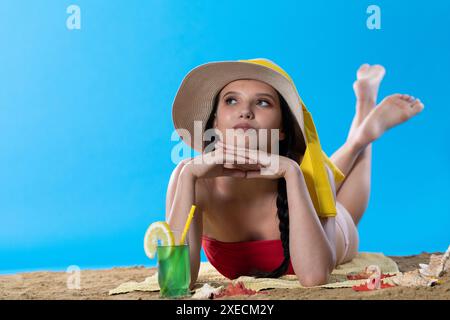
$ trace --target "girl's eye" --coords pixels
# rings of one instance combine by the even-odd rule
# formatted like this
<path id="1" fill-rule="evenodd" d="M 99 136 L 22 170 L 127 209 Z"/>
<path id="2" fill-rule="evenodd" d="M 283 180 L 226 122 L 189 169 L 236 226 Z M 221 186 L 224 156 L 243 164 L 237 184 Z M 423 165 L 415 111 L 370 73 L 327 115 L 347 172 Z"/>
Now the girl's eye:
<path id="1" fill-rule="evenodd" d="M 270 104 L 268 101 L 264 100 L 258 100 L 258 102 L 263 102 L 267 104 L 265 105 L 263 106 L 269 106 Z"/>
<path id="2" fill-rule="evenodd" d="M 258 100 L 257 102 L 264 107 L 266 107 L 270 106 L 270 103 L 266 100 Z M 235 98 L 231 97 L 230 97 L 226 99 L 225 100 L 226 104 L 228 105 L 233 104 L 229 101 L 234 101 L 234 104 L 238 102 L 237 101 Z"/>
<path id="3" fill-rule="evenodd" d="M 232 98 L 228 98 L 225 100 L 226 104 L 229 104 L 229 101 L 232 100 L 236 101 L 236 99 Z"/>

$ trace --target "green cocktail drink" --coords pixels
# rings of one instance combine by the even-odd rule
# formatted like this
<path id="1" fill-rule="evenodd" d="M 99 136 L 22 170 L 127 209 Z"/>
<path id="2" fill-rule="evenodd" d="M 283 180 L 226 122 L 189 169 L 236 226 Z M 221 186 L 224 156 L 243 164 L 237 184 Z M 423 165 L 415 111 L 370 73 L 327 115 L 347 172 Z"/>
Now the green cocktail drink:
<path id="1" fill-rule="evenodd" d="M 158 281 L 160 288 L 160 297 L 169 297 L 169 298 L 186 296 L 190 295 L 190 291 L 189 287 L 190 283 L 190 266 L 189 245 L 185 244 L 184 245 L 166 246 L 157 246 L 158 270 Z"/>
<path id="2" fill-rule="evenodd" d="M 166 221 L 158 221 L 151 224 L 146 231 L 144 238 L 144 250 L 147 256 L 152 260 L 157 253 L 158 269 L 158 282 L 160 289 L 160 297 L 177 297 L 188 296 L 191 294 L 189 286 L 191 281 L 190 262 L 190 256 L 188 236 L 189 227 L 193 218 L 196 206 L 192 205 L 183 230 L 177 229 L 172 229 Z"/>

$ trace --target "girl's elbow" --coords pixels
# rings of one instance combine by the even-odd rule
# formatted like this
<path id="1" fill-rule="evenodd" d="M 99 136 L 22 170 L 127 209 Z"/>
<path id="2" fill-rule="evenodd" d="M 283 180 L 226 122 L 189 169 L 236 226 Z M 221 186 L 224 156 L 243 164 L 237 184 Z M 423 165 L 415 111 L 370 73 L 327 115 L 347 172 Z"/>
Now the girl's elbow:
<path id="1" fill-rule="evenodd" d="M 190 290 L 193 291 L 196 285 L 198 277 L 198 273 L 194 274 L 191 274 L 191 277 L 189 287 Z"/>
<path id="2" fill-rule="evenodd" d="M 190 278 L 190 282 L 189 289 L 192 291 L 196 285 L 197 279 L 198 279 L 200 263 L 200 256 L 197 256 L 191 263 L 190 267 L 191 269 Z"/>
<path id="3" fill-rule="evenodd" d="M 192 291 L 193 291 L 196 285 L 196 279 L 192 281 L 191 282 L 189 286 L 189 290 Z"/>
<path id="4" fill-rule="evenodd" d="M 299 276 L 298 279 L 300 283 L 303 287 L 311 287 L 323 285 L 329 283 L 330 277 L 330 273 L 319 273 L 315 274 L 311 274 L 303 276 Z"/>

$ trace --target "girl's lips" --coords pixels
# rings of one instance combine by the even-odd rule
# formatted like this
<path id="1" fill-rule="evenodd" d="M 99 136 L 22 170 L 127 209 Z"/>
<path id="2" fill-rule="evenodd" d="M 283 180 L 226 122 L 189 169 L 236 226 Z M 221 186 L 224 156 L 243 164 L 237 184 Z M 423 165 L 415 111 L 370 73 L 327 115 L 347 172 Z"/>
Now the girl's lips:
<path id="1" fill-rule="evenodd" d="M 241 129 L 245 131 L 249 130 L 250 129 L 256 129 L 252 127 L 237 127 L 233 129 Z"/>
<path id="2" fill-rule="evenodd" d="M 247 131 L 249 129 L 255 129 L 255 130 L 257 129 L 249 125 L 245 124 L 240 124 L 242 125 L 237 125 L 232 128 L 235 129 L 244 129 L 242 130 Z"/>
<path id="3" fill-rule="evenodd" d="M 247 130 L 251 128 L 254 129 L 254 128 L 249 122 L 245 122 L 243 121 L 239 123 L 237 123 L 234 127 L 233 125 L 233 129 L 242 129 Z"/>

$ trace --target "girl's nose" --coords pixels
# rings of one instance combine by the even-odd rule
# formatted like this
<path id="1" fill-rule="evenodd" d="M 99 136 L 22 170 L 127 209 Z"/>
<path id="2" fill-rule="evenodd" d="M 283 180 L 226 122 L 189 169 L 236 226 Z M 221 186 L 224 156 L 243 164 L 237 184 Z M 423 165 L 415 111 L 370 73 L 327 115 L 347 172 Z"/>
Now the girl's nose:
<path id="1" fill-rule="evenodd" d="M 253 114 L 249 108 L 245 108 L 240 111 L 240 118 L 251 119 L 253 116 Z"/>

